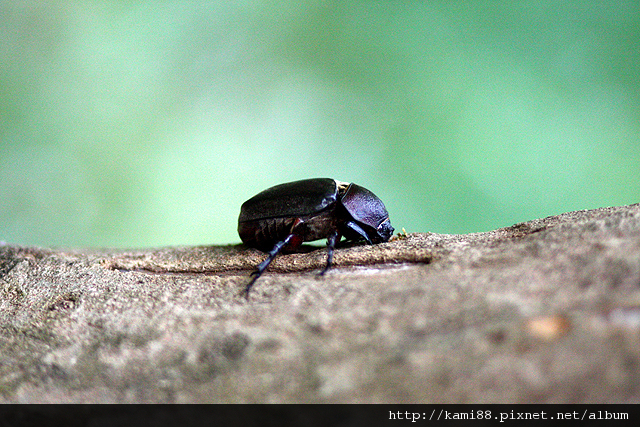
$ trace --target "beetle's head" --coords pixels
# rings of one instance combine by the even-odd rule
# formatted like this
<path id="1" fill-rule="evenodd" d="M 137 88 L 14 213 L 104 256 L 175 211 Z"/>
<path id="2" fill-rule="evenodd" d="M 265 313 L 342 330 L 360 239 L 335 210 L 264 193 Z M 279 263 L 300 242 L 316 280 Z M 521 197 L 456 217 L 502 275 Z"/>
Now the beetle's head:
<path id="1" fill-rule="evenodd" d="M 389 218 L 387 216 L 387 219 L 380 224 L 376 229 L 376 233 L 379 238 L 381 242 L 387 242 L 392 236 L 394 232 L 394 228 L 391 226 Z"/>
<path id="2" fill-rule="evenodd" d="M 390 223 L 389 215 L 382 201 L 374 194 L 365 188 L 352 183 L 348 187 L 344 193 L 341 200 L 342 204 L 351 218 L 364 232 L 372 243 L 378 243 L 387 242 L 393 234 L 394 230 Z"/>

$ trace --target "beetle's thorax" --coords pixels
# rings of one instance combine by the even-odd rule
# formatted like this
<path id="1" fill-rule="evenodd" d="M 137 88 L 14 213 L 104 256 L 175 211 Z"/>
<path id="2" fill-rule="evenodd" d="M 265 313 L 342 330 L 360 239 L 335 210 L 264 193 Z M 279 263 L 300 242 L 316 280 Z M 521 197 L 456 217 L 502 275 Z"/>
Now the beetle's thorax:
<path id="1" fill-rule="evenodd" d="M 385 242 L 389 240 L 393 231 L 389 221 L 389 215 L 382 201 L 374 194 L 369 190 L 355 184 L 351 183 L 339 197 L 340 203 L 347 213 L 347 221 L 354 221 L 358 226 L 358 234 L 362 235 L 366 234 L 366 240 L 375 243 Z M 353 234 L 347 231 L 344 236 L 348 237 Z M 349 225 L 349 228 L 354 229 L 354 225 Z"/>
<path id="2" fill-rule="evenodd" d="M 304 241 L 313 241 L 325 238 L 334 230 L 336 230 L 338 225 L 339 220 L 335 215 L 334 211 L 337 206 L 335 205 L 329 209 L 321 213 L 308 217 L 303 217 L 297 225 L 292 228 L 292 232 L 294 232 L 302 237 Z"/>

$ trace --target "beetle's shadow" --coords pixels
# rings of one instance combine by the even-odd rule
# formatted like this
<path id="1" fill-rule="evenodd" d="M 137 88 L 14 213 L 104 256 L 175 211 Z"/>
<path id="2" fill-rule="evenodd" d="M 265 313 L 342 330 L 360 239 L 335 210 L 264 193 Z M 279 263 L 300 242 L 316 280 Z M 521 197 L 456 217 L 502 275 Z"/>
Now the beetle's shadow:
<path id="1" fill-rule="evenodd" d="M 300 253 L 309 253 L 317 250 L 326 249 L 327 247 L 326 243 L 324 244 L 318 243 L 316 244 L 303 244 L 296 249 L 292 251 L 290 251 L 285 248 L 282 252 L 283 254 Z M 350 241 L 344 240 L 336 244 L 336 249 L 350 248 L 352 247 L 361 246 L 365 243 L 362 241 Z"/>
<path id="2" fill-rule="evenodd" d="M 294 250 L 288 250 L 286 247 L 279 253 L 284 254 L 304 254 L 313 252 L 319 250 L 326 249 L 327 247 L 326 243 L 320 243 L 319 241 L 316 243 L 307 243 L 303 244 Z M 336 249 L 342 249 L 365 245 L 365 241 L 353 241 L 343 240 L 336 244 Z M 252 249 L 251 247 L 241 243 L 242 244 L 236 245 L 239 249 L 244 250 Z"/>

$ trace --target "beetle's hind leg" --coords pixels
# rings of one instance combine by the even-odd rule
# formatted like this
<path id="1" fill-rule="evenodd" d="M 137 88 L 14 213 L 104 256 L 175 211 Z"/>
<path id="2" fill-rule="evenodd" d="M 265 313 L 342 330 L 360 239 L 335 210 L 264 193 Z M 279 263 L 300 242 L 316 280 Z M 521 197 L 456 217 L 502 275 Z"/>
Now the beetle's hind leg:
<path id="1" fill-rule="evenodd" d="M 262 274 L 266 270 L 269 265 L 278 254 L 291 240 L 295 236 L 295 232 L 287 236 L 283 241 L 276 243 L 271 251 L 269 252 L 268 257 L 257 266 L 256 270 L 251 273 L 252 278 L 251 279 L 242 292 L 241 295 L 243 295 L 248 299 L 250 291 L 255 282 Z"/>

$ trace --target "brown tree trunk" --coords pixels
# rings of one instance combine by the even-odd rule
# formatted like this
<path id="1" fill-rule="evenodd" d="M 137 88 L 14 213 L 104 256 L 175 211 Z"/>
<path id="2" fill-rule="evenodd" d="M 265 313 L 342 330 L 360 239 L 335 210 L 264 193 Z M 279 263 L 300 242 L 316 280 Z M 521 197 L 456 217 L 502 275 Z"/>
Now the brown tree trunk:
<path id="1" fill-rule="evenodd" d="M 239 295 L 253 268 L 266 255 L 240 246 L 184 247 L 126 251 L 68 251 L 0 245 L 0 402 L 375 402 L 402 403 L 511 402 L 531 403 L 638 402 L 640 393 L 640 205 L 568 213 L 489 232 L 464 235 L 412 233 L 385 244 L 344 248 L 335 252 L 335 268 L 320 278 L 316 274 L 325 263 L 325 249 L 280 256 L 257 282 L 248 301 Z"/>

